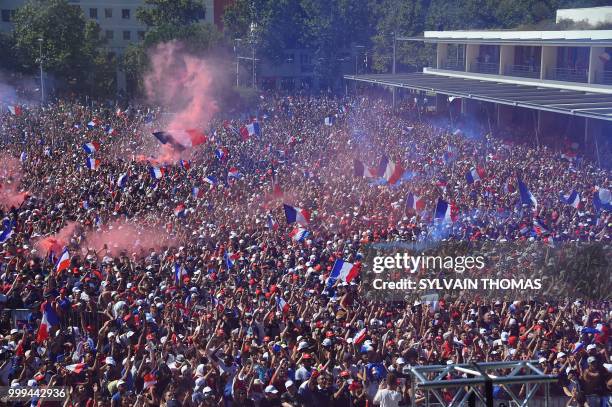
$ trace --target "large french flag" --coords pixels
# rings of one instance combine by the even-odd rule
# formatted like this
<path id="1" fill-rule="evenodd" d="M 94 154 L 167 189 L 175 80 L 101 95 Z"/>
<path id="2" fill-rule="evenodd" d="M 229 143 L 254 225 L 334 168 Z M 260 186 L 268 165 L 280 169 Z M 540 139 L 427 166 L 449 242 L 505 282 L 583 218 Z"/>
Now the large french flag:
<path id="1" fill-rule="evenodd" d="M 68 365 L 64 368 L 67 370 L 73 373 L 78 374 L 82 372 L 87 366 L 86 363 L 79 363 L 75 364 Z"/>
<path id="2" fill-rule="evenodd" d="M 518 179 L 518 187 L 521 199 L 521 203 L 525 204 L 525 205 L 537 207 L 537 200 L 535 197 L 529 190 L 525 183 L 519 178 Z"/>
<path id="3" fill-rule="evenodd" d="M 204 132 L 197 129 L 186 129 L 185 132 L 187 136 L 182 143 L 186 147 L 195 147 L 199 145 L 204 144 L 208 139 Z"/>
<path id="4" fill-rule="evenodd" d="M 453 205 L 447 202 L 440 198 L 439 197 L 436 207 L 434 215 L 434 219 L 438 219 L 445 223 L 454 221 L 456 219 L 456 215 L 453 212 Z"/>
<path id="5" fill-rule="evenodd" d="M 188 129 L 184 130 L 162 131 L 152 132 L 153 136 L 162 144 L 169 144 L 178 150 L 183 150 L 186 148 L 192 148 L 205 143 L 208 139 L 202 131 L 195 129 Z"/>
<path id="6" fill-rule="evenodd" d="M 409 192 L 406 198 L 406 210 L 410 209 L 414 211 L 421 211 L 425 208 L 425 204 L 423 200 L 418 196 L 411 192 Z"/>
<path id="7" fill-rule="evenodd" d="M 580 196 L 578 192 L 574 190 L 569 194 L 561 195 L 560 198 L 561 202 L 562 202 L 575 208 L 578 208 L 580 204 Z"/>
<path id="8" fill-rule="evenodd" d="M 42 320 L 37 333 L 36 340 L 37 343 L 41 343 L 49 338 L 52 327 L 57 326 L 60 324 L 59 318 L 57 314 L 49 301 L 44 301 L 41 305 Z"/>
<path id="9" fill-rule="evenodd" d="M 388 160 L 388 158 L 384 157 L 379 167 L 380 173 L 382 178 L 389 184 L 394 184 L 398 182 L 401 178 L 403 174 L 403 169 L 401 165 L 392 161 Z"/>
<path id="10" fill-rule="evenodd" d="M 483 173 L 482 169 L 473 167 L 465 174 L 465 176 L 468 184 L 472 184 L 478 181 L 481 181 L 483 174 Z"/>
<path id="11" fill-rule="evenodd" d="M 305 240 L 309 235 L 309 232 L 305 229 L 301 227 L 295 227 L 289 234 L 292 240 L 296 241 L 297 242 L 301 242 Z"/>
<path id="12" fill-rule="evenodd" d="M 612 203 L 611 194 L 610 190 L 606 189 L 607 188 L 596 187 L 593 197 L 593 205 L 598 212 L 602 210 L 612 211 Z"/>
<path id="13" fill-rule="evenodd" d="M 330 281 L 342 280 L 343 281 L 350 282 L 359 275 L 359 266 L 352 263 L 347 262 L 341 259 L 337 259 L 334 264 L 333 268 L 329 276 Z"/>
<path id="14" fill-rule="evenodd" d="M 310 213 L 303 209 L 285 204 L 283 204 L 284 210 L 286 217 L 287 223 L 291 224 L 292 223 L 296 223 L 303 225 L 307 225 L 310 220 Z"/>
<path id="15" fill-rule="evenodd" d="M 4 243 L 10 239 L 13 234 L 14 223 L 8 218 L 4 218 L 2 222 L 3 228 L 1 233 L 0 231 L 0 243 Z"/>
<path id="16" fill-rule="evenodd" d="M 367 167 L 359 160 L 354 159 L 354 175 L 357 177 L 371 178 L 375 178 L 377 177 L 376 170 L 375 168 L 371 168 Z"/>
<path id="17" fill-rule="evenodd" d="M 95 170 L 99 168 L 101 160 L 93 158 L 89 157 L 91 158 L 87 158 L 86 163 L 87 168 L 92 169 L 90 170 Z"/>
<path id="18" fill-rule="evenodd" d="M 65 270 L 69 268 L 71 260 L 69 252 L 67 248 L 65 248 L 56 264 L 55 268 L 56 274 L 58 274 Z"/>
<path id="19" fill-rule="evenodd" d="M 158 167 L 156 166 L 152 166 L 149 171 L 152 178 L 155 179 L 159 179 L 163 178 L 165 170 L 166 169 Z"/>
<path id="20" fill-rule="evenodd" d="M 22 114 L 22 107 L 18 105 L 9 105 L 8 108 L 9 111 L 12 115 L 17 116 L 21 116 Z"/>
<path id="21" fill-rule="evenodd" d="M 83 147 L 84 151 L 88 154 L 92 154 L 100 149 L 100 144 L 97 142 L 93 142 L 93 141 L 83 145 Z"/>

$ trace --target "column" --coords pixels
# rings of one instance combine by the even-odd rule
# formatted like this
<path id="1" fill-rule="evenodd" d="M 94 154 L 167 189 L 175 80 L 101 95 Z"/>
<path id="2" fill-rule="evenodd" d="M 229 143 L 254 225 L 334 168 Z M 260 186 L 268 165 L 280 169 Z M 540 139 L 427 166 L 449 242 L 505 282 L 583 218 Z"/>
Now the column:
<path id="1" fill-rule="evenodd" d="M 436 69 L 443 69 L 444 66 L 446 62 L 448 50 L 448 44 L 444 43 L 437 43 L 437 48 L 436 65 Z"/>
<path id="2" fill-rule="evenodd" d="M 605 47 L 591 47 L 590 50 L 589 66 L 588 77 L 588 83 L 601 83 L 602 76 L 604 68 L 604 64 L 602 59 L 598 57 L 605 52 Z"/>
<path id="3" fill-rule="evenodd" d="M 480 46 L 477 44 L 467 44 L 466 49 L 465 61 L 466 65 L 465 70 L 467 72 L 471 72 L 471 68 L 473 63 L 475 62 L 477 57 L 478 57 L 479 49 Z"/>
<path id="4" fill-rule="evenodd" d="M 557 47 L 553 46 L 542 46 L 541 62 L 541 66 L 540 79 L 544 80 L 550 78 L 553 72 L 552 71 L 556 66 L 557 51 Z"/>
<path id="5" fill-rule="evenodd" d="M 503 75 L 507 74 L 507 70 L 509 66 L 514 65 L 515 45 L 502 45 L 500 48 L 500 58 L 499 75 Z"/>

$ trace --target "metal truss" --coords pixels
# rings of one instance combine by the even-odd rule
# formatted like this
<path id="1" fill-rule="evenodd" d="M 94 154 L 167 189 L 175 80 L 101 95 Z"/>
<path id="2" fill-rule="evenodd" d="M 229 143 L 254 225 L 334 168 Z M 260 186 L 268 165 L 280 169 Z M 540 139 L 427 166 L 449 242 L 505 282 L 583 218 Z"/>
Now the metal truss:
<path id="1" fill-rule="evenodd" d="M 550 383 L 558 380 L 557 376 L 545 374 L 537 367 L 538 361 L 512 361 L 424 366 L 410 366 L 409 371 L 411 376 L 412 394 L 412 406 L 416 407 L 417 391 L 424 393 L 425 397 L 424 406 L 434 405 L 444 407 L 476 406 L 478 400 L 480 405 L 494 407 L 493 386 L 499 386 L 510 398 L 510 405 L 525 407 L 529 406 L 536 393 L 543 385 L 545 393 L 543 406 L 548 407 Z M 441 390 L 452 390 L 452 399 L 445 398 Z M 521 390 L 525 386 L 522 392 L 517 392 L 517 387 Z M 432 403 L 432 398 L 438 401 Z M 525 394 L 521 397 L 518 393 Z"/>

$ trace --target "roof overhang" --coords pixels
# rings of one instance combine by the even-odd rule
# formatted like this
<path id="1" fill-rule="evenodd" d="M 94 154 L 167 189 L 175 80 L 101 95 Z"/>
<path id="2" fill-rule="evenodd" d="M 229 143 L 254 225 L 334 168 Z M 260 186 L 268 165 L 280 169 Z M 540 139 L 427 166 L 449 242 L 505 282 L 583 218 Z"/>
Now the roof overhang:
<path id="1" fill-rule="evenodd" d="M 393 87 L 411 89 L 501 104 L 601 120 L 612 121 L 612 95 L 607 94 L 532 86 L 454 77 L 447 77 L 440 75 L 433 75 L 419 72 L 415 73 L 394 75 L 390 74 L 356 75 L 345 75 L 344 79 Z"/>

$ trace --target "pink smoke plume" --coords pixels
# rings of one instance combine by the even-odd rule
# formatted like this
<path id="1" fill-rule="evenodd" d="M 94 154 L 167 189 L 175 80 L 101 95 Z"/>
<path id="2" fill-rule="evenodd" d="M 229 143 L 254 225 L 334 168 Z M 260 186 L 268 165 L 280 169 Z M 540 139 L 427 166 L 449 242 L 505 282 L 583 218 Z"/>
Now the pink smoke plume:
<path id="1" fill-rule="evenodd" d="M 57 255 L 62 251 L 64 247 L 68 245 L 75 231 L 77 225 L 76 222 L 68 222 L 66 226 L 61 229 L 57 234 L 43 238 L 37 241 L 34 245 L 36 249 L 40 252 L 44 254 L 53 253 Z"/>
<path id="2" fill-rule="evenodd" d="M 27 192 L 19 191 L 20 184 L 22 179 L 21 164 L 18 159 L 7 155 L 2 155 L 0 158 L 0 207 L 9 208 L 13 206 L 19 206 L 24 201 L 28 194 Z"/>
<path id="3" fill-rule="evenodd" d="M 101 231 L 93 231 L 87 234 L 85 238 L 87 246 L 99 251 L 106 245 L 112 256 L 116 256 L 122 251 L 128 251 L 128 254 L 145 250 L 153 249 L 157 251 L 165 246 L 171 246 L 175 244 L 175 239 L 167 234 L 162 227 L 140 227 L 134 224 L 123 221 L 114 221 Z"/>
<path id="4" fill-rule="evenodd" d="M 174 41 L 157 45 L 150 54 L 151 69 L 145 77 L 145 86 L 147 97 L 151 103 L 160 104 L 170 111 L 175 113 L 169 121 L 166 130 L 202 129 L 207 126 L 214 115 L 219 110 L 217 102 L 213 96 L 213 85 L 216 75 L 212 64 L 201 58 L 187 53 L 179 42 Z M 164 162 L 176 160 L 179 155 L 175 150 L 172 155 L 167 150 L 161 151 L 157 159 Z M 185 145 L 189 144 L 188 136 L 183 132 L 177 131 L 175 136 L 178 142 Z"/>

